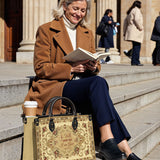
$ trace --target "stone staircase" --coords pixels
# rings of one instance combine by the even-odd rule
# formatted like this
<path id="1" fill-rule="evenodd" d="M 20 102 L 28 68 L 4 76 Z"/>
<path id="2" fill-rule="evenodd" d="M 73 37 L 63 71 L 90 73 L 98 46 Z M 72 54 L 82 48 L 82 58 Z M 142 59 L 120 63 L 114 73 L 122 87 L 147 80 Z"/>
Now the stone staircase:
<path id="1" fill-rule="evenodd" d="M 136 67 L 130 67 L 125 70 L 121 70 L 121 66 L 119 66 L 119 72 L 118 69 L 118 65 L 112 68 L 118 71 L 117 73 L 111 73 L 109 76 L 105 71 L 108 66 L 104 66 L 102 74 L 104 78 L 108 81 L 110 87 L 110 94 L 112 98 L 114 104 L 116 108 L 127 128 L 131 134 L 132 138 L 129 142 L 129 144 L 133 151 L 138 155 L 143 158 L 160 142 L 160 115 L 159 117 L 160 111 L 160 73 L 159 68 L 151 67 L 142 68 Z"/>
<path id="2" fill-rule="evenodd" d="M 132 138 L 129 142 L 129 144 L 133 151 L 139 156 L 143 158 L 160 142 L 160 88 L 160 72 L 159 68 L 148 65 L 141 67 L 126 65 L 108 65 L 104 64 L 106 65 L 102 65 L 102 70 L 100 75 L 106 79 L 109 84 L 110 88 L 110 94 L 112 98 L 114 104 L 116 108 L 123 120 L 128 129 L 131 134 Z M 22 112 L 21 105 L 23 103 L 24 97 L 27 93 L 28 89 L 29 78 L 25 78 L 26 75 L 22 77 L 17 75 L 18 78 L 1 78 L 0 83 L 0 123 L 1 121 L 0 130 L 0 156 L 2 160 L 20 160 L 21 152 L 21 141 L 23 133 L 23 126 L 22 121 L 20 116 Z M 32 76 L 34 72 L 28 72 L 27 76 Z M 23 65 L 19 68 L 23 69 Z M 8 71 L 6 68 L 6 72 Z"/>

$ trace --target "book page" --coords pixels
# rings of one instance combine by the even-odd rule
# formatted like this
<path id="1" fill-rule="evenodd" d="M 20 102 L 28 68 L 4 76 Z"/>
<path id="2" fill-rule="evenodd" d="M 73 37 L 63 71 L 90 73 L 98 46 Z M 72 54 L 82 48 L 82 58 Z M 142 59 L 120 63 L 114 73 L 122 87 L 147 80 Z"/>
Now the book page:
<path id="1" fill-rule="evenodd" d="M 88 60 L 92 60 L 92 61 L 97 59 L 93 57 L 95 56 L 92 54 L 92 53 L 80 48 L 79 48 L 74 51 L 65 56 L 64 55 L 64 59 L 70 62 L 74 62 Z"/>
<path id="2" fill-rule="evenodd" d="M 99 59 L 99 60 L 104 58 L 110 55 L 110 53 L 108 52 L 98 52 L 93 55 L 97 58 L 95 59 Z"/>
<path id="3" fill-rule="evenodd" d="M 101 59 L 107 56 L 108 55 L 110 55 L 110 53 L 106 52 L 99 52 L 92 54 L 92 53 L 81 48 L 79 48 L 77 49 L 65 56 L 64 57 L 65 60 L 69 62 L 74 62 L 88 60 L 95 61 L 93 60 Z"/>

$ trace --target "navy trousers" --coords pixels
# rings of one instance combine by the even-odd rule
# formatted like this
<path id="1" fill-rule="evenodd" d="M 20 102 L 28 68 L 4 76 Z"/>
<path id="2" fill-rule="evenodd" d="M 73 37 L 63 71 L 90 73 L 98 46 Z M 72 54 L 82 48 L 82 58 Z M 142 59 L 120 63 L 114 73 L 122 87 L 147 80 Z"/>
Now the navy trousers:
<path id="1" fill-rule="evenodd" d="M 140 57 L 141 43 L 135 42 L 133 41 L 132 43 L 133 47 L 132 52 L 133 50 L 132 55 L 131 64 L 134 65 L 140 64 L 139 57 L 140 59 Z"/>
<path id="2" fill-rule="evenodd" d="M 120 118 L 118 114 L 113 105 L 111 98 L 110 98 L 108 85 L 105 79 L 101 77 L 97 76 L 94 76 L 90 77 L 84 78 L 77 80 L 72 80 L 67 82 L 64 87 L 63 92 L 63 96 L 68 98 L 72 100 L 76 107 L 77 111 L 83 114 L 92 114 L 94 118 L 95 118 L 98 125 L 100 127 L 110 122 L 111 126 L 111 129 L 115 139 L 116 139 L 117 144 L 123 140 L 125 139 L 129 140 L 130 136 L 126 128 Z"/>
<path id="3" fill-rule="evenodd" d="M 153 52 L 152 57 L 152 61 L 153 65 L 155 65 L 160 64 L 160 41 L 156 41 L 156 46 Z"/>

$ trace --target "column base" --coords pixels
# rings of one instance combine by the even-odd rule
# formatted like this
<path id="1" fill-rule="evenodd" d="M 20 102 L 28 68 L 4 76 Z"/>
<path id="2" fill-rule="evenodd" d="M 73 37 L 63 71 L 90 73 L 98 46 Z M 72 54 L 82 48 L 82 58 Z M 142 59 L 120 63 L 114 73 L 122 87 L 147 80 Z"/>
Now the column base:
<path id="1" fill-rule="evenodd" d="M 0 59 L 0 62 L 5 62 L 4 59 Z"/>
<path id="2" fill-rule="evenodd" d="M 111 48 L 109 51 L 111 60 L 115 63 L 118 64 L 120 64 L 121 60 L 120 53 L 119 54 L 118 49 L 114 48 Z M 97 47 L 96 52 L 105 52 L 105 48 L 98 48 Z"/>
<path id="3" fill-rule="evenodd" d="M 131 59 L 126 56 L 121 56 L 121 63 L 130 64 L 131 64 Z"/>
<path id="4" fill-rule="evenodd" d="M 152 57 L 140 57 L 140 62 L 143 64 L 152 64 Z"/>
<path id="5" fill-rule="evenodd" d="M 140 57 L 140 62 L 143 64 L 152 64 L 152 57 Z M 129 59 L 129 58 L 125 56 L 126 57 L 122 56 L 121 59 L 121 63 L 127 63 L 131 64 L 131 59 Z"/>
<path id="6" fill-rule="evenodd" d="M 16 63 L 21 64 L 33 64 L 33 57 L 34 53 L 32 52 L 17 52 L 16 55 Z"/>
<path id="7" fill-rule="evenodd" d="M 120 64 L 120 60 L 121 62 L 120 58 L 121 60 L 120 53 L 117 51 L 119 50 L 115 48 L 111 48 L 109 52 L 111 53 L 110 57 L 113 62 L 117 64 Z"/>

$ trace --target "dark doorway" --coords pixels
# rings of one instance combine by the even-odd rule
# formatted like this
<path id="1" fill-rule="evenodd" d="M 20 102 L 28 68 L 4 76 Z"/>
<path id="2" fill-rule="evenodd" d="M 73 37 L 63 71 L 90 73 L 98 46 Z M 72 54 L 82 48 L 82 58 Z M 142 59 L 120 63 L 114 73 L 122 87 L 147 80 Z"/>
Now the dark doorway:
<path id="1" fill-rule="evenodd" d="M 19 47 L 19 44 L 22 40 L 22 1 L 24 0 L 5 0 L 5 16 L 4 14 L 5 22 L 5 61 L 16 61 L 16 53 Z"/>

